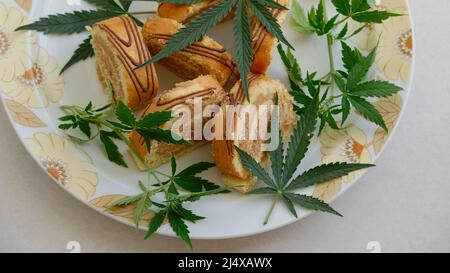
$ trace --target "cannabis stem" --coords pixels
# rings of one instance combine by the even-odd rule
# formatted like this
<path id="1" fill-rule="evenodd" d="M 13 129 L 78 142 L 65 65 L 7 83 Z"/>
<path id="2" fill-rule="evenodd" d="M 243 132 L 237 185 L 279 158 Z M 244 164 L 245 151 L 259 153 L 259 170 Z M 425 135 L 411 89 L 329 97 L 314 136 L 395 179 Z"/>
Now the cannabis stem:
<path id="1" fill-rule="evenodd" d="M 272 215 L 276 204 L 278 200 L 278 196 L 274 198 L 273 202 L 269 211 L 264 221 L 264 225 L 267 225 L 271 217 L 271 215 Z"/>
<path id="2" fill-rule="evenodd" d="M 121 130 L 117 129 L 117 127 L 101 116 L 96 116 L 92 117 L 91 115 L 86 114 L 84 109 L 82 107 L 74 106 L 61 106 L 60 108 L 64 111 L 74 113 L 84 119 L 91 122 L 96 123 L 98 128 L 102 126 L 106 127 L 114 131 L 114 132 L 120 139 L 120 140 L 126 144 L 130 151 L 135 157 L 148 171 L 151 176 L 156 173 L 167 176 L 167 175 L 157 171 L 151 168 L 151 167 L 145 160 L 141 155 L 134 144 L 130 142 L 128 138 L 124 134 Z"/>
<path id="3" fill-rule="evenodd" d="M 156 12 L 154 11 L 144 11 L 140 12 L 131 12 L 127 14 L 134 15 L 143 15 L 152 14 L 156 14 Z"/>
<path id="4" fill-rule="evenodd" d="M 345 22 L 352 17 L 349 16 L 347 16 L 345 17 L 339 21 L 335 23 L 336 26 L 341 24 Z"/>
<path id="5" fill-rule="evenodd" d="M 334 40 L 332 33 L 331 32 L 327 34 L 327 44 L 329 59 L 330 73 L 334 72 L 335 70 L 334 60 L 333 47 L 332 48 Z M 324 20 L 327 21 L 328 21 L 328 16 L 327 5 L 323 2 L 325 1 L 321 0 L 320 1 L 323 6 L 324 10 Z"/>
<path id="6" fill-rule="evenodd" d="M 329 75 L 330 75 L 335 72 L 334 56 L 333 49 L 334 39 L 332 35 L 330 34 L 328 34 L 327 37 L 327 44 L 329 59 L 330 72 Z"/>

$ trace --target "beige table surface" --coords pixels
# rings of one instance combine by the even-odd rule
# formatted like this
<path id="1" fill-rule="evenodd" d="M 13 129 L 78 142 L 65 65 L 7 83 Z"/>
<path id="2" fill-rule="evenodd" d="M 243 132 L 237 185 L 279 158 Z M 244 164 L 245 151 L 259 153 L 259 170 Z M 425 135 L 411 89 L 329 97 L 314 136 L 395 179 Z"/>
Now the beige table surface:
<path id="1" fill-rule="evenodd" d="M 333 204 L 340 211 L 346 213 L 343 219 L 323 214 L 317 214 L 287 227 L 262 235 L 241 239 L 217 241 L 194 241 L 195 251 L 204 252 L 367 252 L 366 246 L 369 241 L 378 241 L 385 252 L 400 251 L 450 251 L 450 41 L 450 0 L 410 0 L 415 25 L 417 61 L 412 93 L 407 109 L 399 128 L 386 150 L 377 163 L 378 167 L 372 170 Z M 29 156 L 17 138 L 5 115 L 4 108 L 0 106 L 0 251 L 31 252 L 67 252 L 66 247 L 68 241 L 79 241 L 83 252 L 171 252 L 186 251 L 185 245 L 175 239 L 158 236 L 148 241 L 142 241 L 143 234 L 98 214 L 73 198 L 49 179 Z"/>

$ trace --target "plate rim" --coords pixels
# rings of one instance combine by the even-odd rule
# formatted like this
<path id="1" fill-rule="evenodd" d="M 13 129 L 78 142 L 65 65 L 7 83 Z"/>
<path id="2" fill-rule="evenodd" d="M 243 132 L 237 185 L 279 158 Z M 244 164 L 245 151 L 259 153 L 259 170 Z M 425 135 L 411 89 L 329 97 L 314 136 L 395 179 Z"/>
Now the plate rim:
<path id="1" fill-rule="evenodd" d="M 403 104 L 397 120 L 386 141 L 372 161 L 376 163 L 382 155 L 396 133 L 405 113 L 411 93 L 415 73 L 416 53 L 417 52 L 415 39 L 416 35 L 416 30 L 412 14 L 411 6 L 407 0 L 402 0 L 405 4 L 408 11 L 409 23 L 412 32 L 412 36 L 414 43 L 414 48 L 412 54 L 409 74 L 404 92 L 407 94 L 403 97 Z M 277 224 L 251 232 L 240 233 L 239 235 L 211 236 L 206 235 L 202 236 L 195 235 L 190 238 L 194 240 L 219 240 L 234 239 L 254 236 L 273 231 L 285 227 L 312 215 L 315 211 L 308 211 L 300 218 L 293 217 L 287 221 L 277 223 Z M 35 154 L 32 150 L 31 146 L 26 143 L 26 140 L 39 132 L 35 132 L 26 138 L 22 138 L 20 132 L 23 129 L 19 128 L 20 124 L 16 124 L 8 108 L 6 100 L 14 100 L 5 94 L 4 90 L 0 86 L 2 104 L 7 115 L 8 119 L 14 130 L 17 137 L 38 166 L 49 176 L 51 181 L 57 181 L 47 171 Z M 90 201 L 97 199 L 84 199 L 79 196 L 60 183 L 55 183 L 61 187 L 73 197 L 90 208 L 111 219 L 120 223 L 133 227 L 134 224 L 101 209 L 91 204 Z M 332 197 L 329 203 L 333 203 L 338 198 L 345 193 L 365 175 L 368 170 L 363 170 L 356 178 L 352 180 L 352 185 L 345 187 Z M 158 231 L 157 234 L 170 237 L 177 237 L 173 232 Z M 14 5 L 7 5 L 8 1 L 1 0 L 0 4 L 5 4 L 8 8 L 15 7 Z M 52 134 L 58 132 L 49 132 L 45 131 L 46 134 Z M 141 226 L 139 229 L 144 231 L 147 229 Z"/>

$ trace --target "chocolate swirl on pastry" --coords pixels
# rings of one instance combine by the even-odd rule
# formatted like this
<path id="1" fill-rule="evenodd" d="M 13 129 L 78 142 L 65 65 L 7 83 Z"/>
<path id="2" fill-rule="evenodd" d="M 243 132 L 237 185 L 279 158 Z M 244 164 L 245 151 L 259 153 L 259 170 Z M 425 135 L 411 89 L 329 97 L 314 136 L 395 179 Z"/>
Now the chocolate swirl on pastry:
<path id="1" fill-rule="evenodd" d="M 133 20 L 127 16 L 120 16 L 98 23 L 93 27 L 92 32 L 93 39 L 92 42 L 96 57 L 99 76 L 105 91 L 109 93 L 109 85 L 111 84 L 115 92 L 111 95 L 113 101 L 121 100 L 134 110 L 143 109 L 153 97 L 156 96 L 159 86 L 158 79 L 153 65 L 149 65 L 143 68 L 135 69 L 141 64 L 150 59 L 151 55 L 144 42 L 141 34 Z"/>
<path id="2" fill-rule="evenodd" d="M 204 114 L 194 112 L 192 103 L 195 98 L 201 98 L 203 106 L 212 105 L 220 105 L 226 96 L 226 93 L 214 76 L 209 75 L 202 76 L 190 81 L 177 84 L 173 89 L 165 91 L 155 98 L 152 101 L 144 111 L 142 117 L 150 113 L 161 111 L 173 110 L 178 106 L 182 105 L 187 107 L 191 112 L 191 118 L 190 122 L 193 123 L 196 118 L 196 114 Z M 191 141 L 192 144 L 184 145 L 168 144 L 155 141 L 151 141 L 150 153 L 148 150 L 145 141 L 137 132 L 133 131 L 130 137 L 132 142 L 136 147 L 143 158 L 145 158 L 148 164 L 153 167 L 157 167 L 169 161 L 173 155 L 180 156 L 185 153 L 206 144 L 205 140 Z M 173 124 L 178 120 L 175 116 L 172 120 L 161 126 L 162 129 L 171 130 Z M 212 118 L 202 118 L 204 124 Z"/>
<path id="3" fill-rule="evenodd" d="M 271 63 L 273 51 L 276 44 L 276 39 L 264 26 L 254 15 L 251 18 L 250 26 L 252 31 L 254 56 L 253 63 L 251 68 L 251 72 L 257 74 L 266 74 Z M 280 25 L 282 24 L 284 20 L 286 15 L 286 11 L 281 10 L 274 8 L 269 9 L 272 14 L 277 20 Z M 275 0 L 280 4 L 287 7 L 289 6 L 290 0 Z"/>
<path id="4" fill-rule="evenodd" d="M 188 47 L 165 58 L 161 62 L 174 72 L 183 78 L 190 80 L 202 75 L 214 75 L 223 87 L 228 83 L 234 83 L 238 75 L 236 66 L 230 54 L 226 51 L 224 47 L 209 37 L 205 36 L 200 40 L 194 43 Z M 154 56 L 158 53 L 165 47 L 167 43 L 178 30 L 184 26 L 174 20 L 165 18 L 155 17 L 147 20 L 142 30 L 144 40 L 150 51 Z"/>

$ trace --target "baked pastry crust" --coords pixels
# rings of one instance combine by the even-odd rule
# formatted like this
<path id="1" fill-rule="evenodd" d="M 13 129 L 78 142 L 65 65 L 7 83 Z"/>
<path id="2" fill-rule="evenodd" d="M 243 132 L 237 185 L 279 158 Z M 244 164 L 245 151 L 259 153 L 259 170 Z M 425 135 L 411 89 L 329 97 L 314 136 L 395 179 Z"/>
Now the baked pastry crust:
<path id="1" fill-rule="evenodd" d="M 214 75 L 222 86 L 235 82 L 238 74 L 236 70 L 236 66 L 230 54 L 219 43 L 206 36 L 188 47 L 178 52 L 174 53 L 170 56 L 161 60 L 161 62 L 178 75 L 185 79 L 190 80 L 202 75 Z M 142 30 L 144 40 L 151 53 L 155 55 L 163 49 L 174 34 L 178 32 L 183 25 L 174 20 L 165 18 L 155 17 L 147 20 Z"/>
<path id="2" fill-rule="evenodd" d="M 158 4 L 157 16 L 165 18 L 176 20 L 177 22 L 185 24 L 192 21 L 199 15 L 205 11 L 209 8 L 220 2 L 220 0 L 208 0 L 197 3 L 188 5 L 181 4 L 161 3 Z M 223 21 L 227 20 L 232 19 L 234 12 L 234 8 L 227 17 Z"/>
<path id="3" fill-rule="evenodd" d="M 257 74 L 266 74 L 270 65 L 272 61 L 272 57 L 275 46 L 277 42 L 276 38 L 269 32 L 266 29 L 259 21 L 255 16 L 251 16 L 250 22 L 250 26 L 252 31 L 254 56 L 253 63 L 251 68 L 251 72 Z M 268 8 L 277 20 L 280 25 L 284 22 L 287 12 L 274 8 Z M 290 0 L 275 0 L 280 4 L 287 7 L 290 5 Z"/>
<path id="4" fill-rule="evenodd" d="M 248 153 L 258 162 L 262 165 L 267 165 L 268 161 L 268 153 L 261 151 L 261 146 L 265 142 L 257 138 L 256 140 L 232 140 L 226 139 L 224 134 L 223 140 L 214 140 L 212 143 L 213 156 L 216 163 L 217 167 L 223 175 L 224 183 L 242 193 L 246 193 L 253 189 L 257 180 L 243 165 L 234 147 L 236 146 Z M 273 106 L 275 98 L 278 97 L 281 136 L 286 140 L 291 133 L 297 121 L 297 117 L 293 109 L 292 102 L 293 100 L 288 91 L 281 82 L 264 75 L 249 75 L 249 87 L 250 101 L 257 106 L 264 105 Z M 247 105 L 250 103 L 245 98 L 244 89 L 239 81 L 231 91 L 228 97 L 222 106 L 221 117 L 217 117 L 223 119 L 223 124 L 227 124 L 226 109 L 227 105 Z M 234 131 L 232 136 L 236 136 L 239 132 Z M 236 126 L 230 130 L 237 130 Z M 227 126 L 229 130 L 229 124 L 223 126 Z"/>
<path id="5" fill-rule="evenodd" d="M 110 98 L 111 102 L 122 101 L 133 110 L 139 110 L 145 108 L 151 99 L 155 97 L 159 88 L 159 84 L 155 69 L 153 65 L 149 65 L 139 69 L 135 69 L 141 64 L 150 59 L 151 55 L 144 42 L 141 33 L 133 20 L 127 16 L 120 16 L 100 22 L 94 25 L 92 29 L 92 43 L 96 58 L 97 66 L 97 73 L 104 91 Z M 115 92 L 111 92 L 110 84 L 114 91 Z"/>
<path id="6" fill-rule="evenodd" d="M 251 72 L 255 74 L 266 74 L 271 63 L 274 48 L 277 42 L 276 38 L 269 32 L 266 29 L 253 14 L 250 19 L 250 25 L 252 33 L 254 57 L 251 69 Z M 212 0 L 208 1 L 203 1 L 195 4 L 187 5 L 183 5 L 164 3 L 160 3 L 158 6 L 158 16 L 171 19 L 184 24 L 189 23 L 199 15 L 212 6 L 216 4 L 220 0 Z M 284 22 L 287 12 L 274 8 L 269 8 L 270 12 L 276 17 L 278 22 L 280 25 Z M 287 7 L 290 5 L 290 0 L 276 0 L 277 3 Z M 231 12 L 225 20 L 229 19 L 233 17 L 234 12 Z"/>
<path id="7" fill-rule="evenodd" d="M 173 89 L 165 91 L 154 99 L 143 112 L 142 117 L 150 113 L 161 111 L 168 111 L 173 110 L 181 105 L 189 107 L 192 119 L 190 121 L 193 129 L 194 120 L 199 119 L 193 114 L 199 114 L 194 112 L 193 100 L 197 98 L 202 98 L 202 108 L 211 105 L 221 105 L 227 94 L 214 76 L 208 75 L 206 76 L 201 76 L 193 80 L 177 84 Z M 207 143 L 207 140 L 194 140 L 189 144 L 181 145 L 164 143 L 155 141 L 150 141 L 151 148 L 149 153 L 144 140 L 137 132 L 133 131 L 130 136 L 131 141 L 138 150 L 141 155 L 153 169 L 169 161 L 173 155 L 180 156 L 197 148 Z M 161 129 L 171 130 L 173 125 L 178 120 L 175 118 L 161 126 Z M 202 118 L 203 125 L 212 118 Z M 138 165 L 140 169 L 145 170 L 142 166 Z M 195 138 L 191 134 L 191 139 Z"/>

